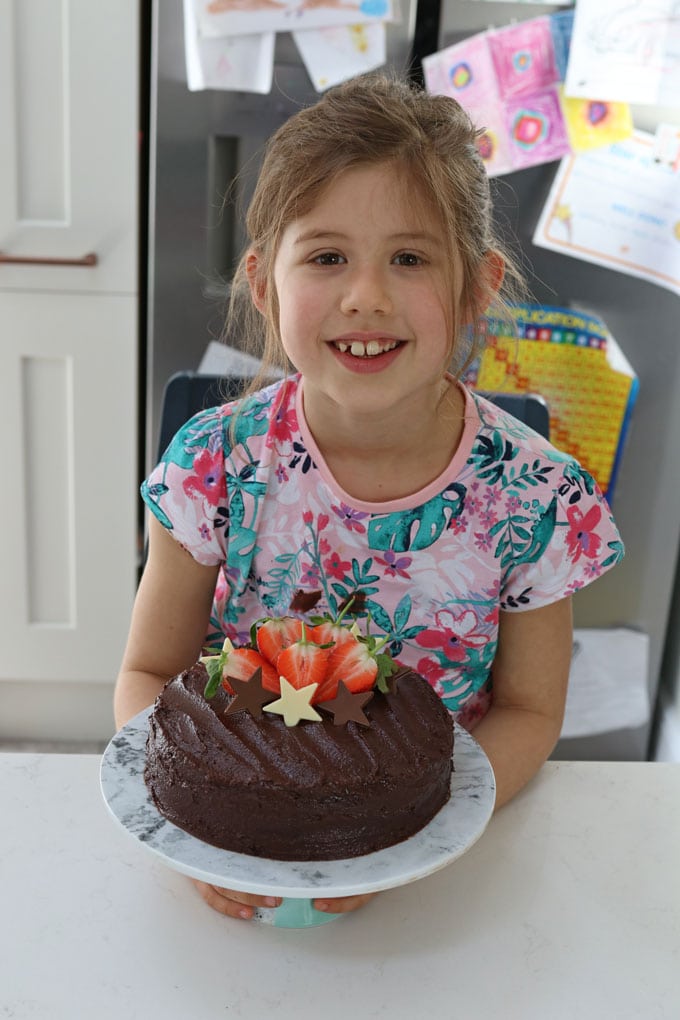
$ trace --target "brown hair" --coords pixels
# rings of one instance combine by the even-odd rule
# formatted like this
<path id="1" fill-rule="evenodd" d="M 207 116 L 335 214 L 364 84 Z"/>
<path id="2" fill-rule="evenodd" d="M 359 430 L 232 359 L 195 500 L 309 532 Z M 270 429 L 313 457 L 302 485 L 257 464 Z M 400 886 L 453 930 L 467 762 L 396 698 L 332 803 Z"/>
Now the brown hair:
<path id="1" fill-rule="evenodd" d="M 262 318 L 250 299 L 246 274 L 247 251 L 236 270 L 229 310 L 229 329 L 238 328 L 247 347 L 253 349 L 253 337 L 258 338 L 263 366 L 251 389 L 257 388 L 273 367 L 288 368 L 278 331 L 278 304 L 273 278 L 274 263 L 283 231 L 293 221 L 310 210 L 323 190 L 348 168 L 392 162 L 405 170 L 411 193 L 425 201 L 442 223 L 448 243 L 452 296 L 454 257 L 457 253 L 463 271 L 460 307 L 470 309 L 475 321 L 471 331 L 454 320 L 451 340 L 452 370 L 460 374 L 482 345 L 481 315 L 494 304 L 495 314 L 505 318 L 503 298 L 497 299 L 495 283 L 484 256 L 492 250 L 500 254 L 506 266 L 505 284 L 521 281 L 521 276 L 494 236 L 489 181 L 475 142 L 480 134 L 463 108 L 452 98 L 428 94 L 410 83 L 381 74 L 369 74 L 354 78 L 327 91 L 317 103 L 298 112 L 280 127 L 267 143 L 262 167 L 245 219 L 251 250 L 258 254 L 258 279 L 265 295 L 264 338 Z"/>

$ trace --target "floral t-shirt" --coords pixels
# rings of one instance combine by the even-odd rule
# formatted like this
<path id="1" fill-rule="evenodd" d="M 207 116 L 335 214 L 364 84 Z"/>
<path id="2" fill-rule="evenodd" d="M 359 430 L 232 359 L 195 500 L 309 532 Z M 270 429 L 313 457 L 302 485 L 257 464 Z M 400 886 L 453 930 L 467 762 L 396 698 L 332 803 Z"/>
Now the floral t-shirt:
<path id="1" fill-rule="evenodd" d="M 500 611 L 519 612 L 552 603 L 588 584 L 623 558 L 623 546 L 605 499 L 589 474 L 536 433 L 488 401 L 465 390 L 465 421 L 461 441 L 447 469 L 422 492 L 381 504 L 354 499 L 335 482 L 307 426 L 302 409 L 302 381 L 297 375 L 246 398 L 237 415 L 238 402 L 198 413 L 178 433 L 142 488 L 143 499 L 158 519 L 200 564 L 221 566 L 205 645 L 219 646 L 227 635 L 235 644 L 248 642 L 250 625 L 260 617 L 310 613 L 336 615 L 351 596 L 374 634 L 389 634 L 391 655 L 427 678 L 460 723 L 470 729 L 489 708 Z"/>

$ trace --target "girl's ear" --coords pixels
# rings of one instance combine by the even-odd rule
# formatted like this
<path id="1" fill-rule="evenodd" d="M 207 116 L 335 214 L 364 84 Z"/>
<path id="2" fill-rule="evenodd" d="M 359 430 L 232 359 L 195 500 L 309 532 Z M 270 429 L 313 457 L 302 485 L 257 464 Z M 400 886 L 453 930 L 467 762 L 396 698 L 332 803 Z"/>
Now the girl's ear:
<path id="1" fill-rule="evenodd" d="M 491 249 L 486 252 L 481 261 L 478 269 L 470 300 L 464 304 L 462 322 L 471 324 L 476 322 L 478 318 L 484 314 L 502 285 L 505 274 L 505 261 L 502 255 L 496 251 Z"/>
<path id="2" fill-rule="evenodd" d="M 263 277 L 262 272 L 262 267 L 260 258 L 256 252 L 251 250 L 246 257 L 246 275 L 249 285 L 252 299 L 255 306 L 261 314 L 265 314 L 266 282 Z"/>
<path id="3" fill-rule="evenodd" d="M 502 255 L 498 252 L 494 250 L 488 250 L 484 257 L 484 268 L 483 272 L 487 287 L 487 294 L 497 294 L 502 285 L 505 274 L 505 261 Z"/>

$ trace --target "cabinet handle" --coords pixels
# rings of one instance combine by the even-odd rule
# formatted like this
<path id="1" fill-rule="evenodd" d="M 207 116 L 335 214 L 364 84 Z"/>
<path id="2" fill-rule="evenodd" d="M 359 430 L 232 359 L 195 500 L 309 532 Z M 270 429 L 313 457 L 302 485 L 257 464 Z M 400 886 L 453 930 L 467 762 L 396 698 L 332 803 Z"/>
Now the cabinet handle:
<path id="1" fill-rule="evenodd" d="M 89 253 L 80 258 L 56 258 L 46 257 L 12 256 L 0 251 L 0 263 L 10 264 L 39 265 L 71 266 L 86 267 L 94 266 L 98 264 L 98 256 L 94 253 Z"/>

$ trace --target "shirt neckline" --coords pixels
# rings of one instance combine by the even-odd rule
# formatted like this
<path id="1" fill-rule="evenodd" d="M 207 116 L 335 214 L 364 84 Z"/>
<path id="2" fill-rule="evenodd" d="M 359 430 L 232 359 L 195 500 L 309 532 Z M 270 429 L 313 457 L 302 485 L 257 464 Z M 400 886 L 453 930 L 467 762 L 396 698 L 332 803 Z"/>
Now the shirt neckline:
<path id="1" fill-rule="evenodd" d="M 412 509 L 421 505 L 438 495 L 455 479 L 468 459 L 481 423 L 477 406 L 469 390 L 458 380 L 447 374 L 447 378 L 457 386 L 464 399 L 464 415 L 463 430 L 458 446 L 444 470 L 425 487 L 404 497 L 387 501 L 375 502 L 357 499 L 344 490 L 339 484 L 332 473 L 309 428 L 304 414 L 303 393 L 303 380 L 300 376 L 295 396 L 296 415 L 302 439 L 319 472 L 331 491 L 345 504 L 354 508 L 372 513 L 381 513 Z"/>

